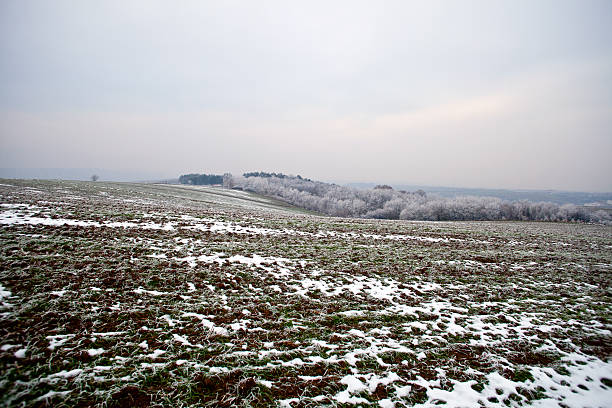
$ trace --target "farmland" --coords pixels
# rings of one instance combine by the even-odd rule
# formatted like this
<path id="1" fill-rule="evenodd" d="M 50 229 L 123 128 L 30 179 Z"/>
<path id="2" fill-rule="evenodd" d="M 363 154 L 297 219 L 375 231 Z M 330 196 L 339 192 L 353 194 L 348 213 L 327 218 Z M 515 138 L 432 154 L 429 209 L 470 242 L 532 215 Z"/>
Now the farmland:
<path id="1" fill-rule="evenodd" d="M 612 401 L 612 226 L 583 224 L 519 222 L 409 222 L 321 217 L 254 194 L 217 188 L 117 183 L 0 180 L 0 406 L 342 406 L 404 407 L 440 405 L 448 407 L 486 406 L 605 407 Z"/>

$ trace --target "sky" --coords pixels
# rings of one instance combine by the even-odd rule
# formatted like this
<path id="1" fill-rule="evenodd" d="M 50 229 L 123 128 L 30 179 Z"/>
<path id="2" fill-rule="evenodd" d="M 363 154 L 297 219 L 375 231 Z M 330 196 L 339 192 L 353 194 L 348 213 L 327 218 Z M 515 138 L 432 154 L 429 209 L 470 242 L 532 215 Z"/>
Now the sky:
<path id="1" fill-rule="evenodd" d="M 461 187 L 612 191 L 612 2 L 608 0 L 364 1 L 106 1 L 5 0 L 0 3 L 0 168 L 100 168 L 170 177 L 192 172 L 205 173 L 272 171 L 335 182 L 378 182 Z"/>

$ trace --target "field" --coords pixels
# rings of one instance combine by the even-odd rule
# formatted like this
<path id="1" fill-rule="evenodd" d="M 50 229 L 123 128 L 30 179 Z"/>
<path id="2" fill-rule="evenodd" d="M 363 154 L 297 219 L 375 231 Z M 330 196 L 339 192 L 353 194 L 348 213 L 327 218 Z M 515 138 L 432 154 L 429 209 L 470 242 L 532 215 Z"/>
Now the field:
<path id="1" fill-rule="evenodd" d="M 603 407 L 612 405 L 612 227 L 602 225 L 502 222 L 402 222 L 320 217 L 250 193 L 213 188 L 139 184 L 0 180 L 0 406 L 276 406 L 471 407 L 486 406 Z"/>

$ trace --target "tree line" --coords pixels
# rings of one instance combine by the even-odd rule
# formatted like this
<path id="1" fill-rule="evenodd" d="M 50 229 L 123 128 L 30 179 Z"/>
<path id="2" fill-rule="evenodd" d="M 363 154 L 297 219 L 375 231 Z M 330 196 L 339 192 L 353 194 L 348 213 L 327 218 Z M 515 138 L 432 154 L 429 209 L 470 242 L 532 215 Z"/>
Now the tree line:
<path id="1" fill-rule="evenodd" d="M 205 174 L 197 174 L 192 174 L 181 175 L 179 178 L 179 183 L 183 184 L 198 185 L 208 185 L 223 184 L 223 175 Z"/>
<path id="2" fill-rule="evenodd" d="M 432 194 L 427 194 L 421 190 L 415 192 L 397 191 L 388 186 L 378 186 L 374 189 L 359 189 L 315 181 L 297 176 L 276 176 L 272 173 L 265 176 L 256 176 L 257 173 L 246 173 L 242 176 L 234 176 L 228 173 L 223 176 L 224 187 L 237 188 L 276 198 L 299 207 L 333 216 L 364 218 L 413 220 L 518 220 L 595 222 L 612 223 L 612 217 L 604 211 L 593 212 L 581 207 L 569 204 L 561 205 L 548 202 L 508 201 L 493 197 L 466 196 L 447 198 Z"/>
<path id="3" fill-rule="evenodd" d="M 292 177 L 294 176 L 289 176 L 282 173 L 273 173 L 263 172 L 259 171 L 261 172 L 248 172 L 243 174 L 243 177 L 247 178 L 252 177 L 270 178 L 274 177 L 283 179 L 286 178 Z M 294 177 L 300 180 L 311 181 L 313 180 L 308 179 L 304 179 L 299 175 L 298 175 Z"/>

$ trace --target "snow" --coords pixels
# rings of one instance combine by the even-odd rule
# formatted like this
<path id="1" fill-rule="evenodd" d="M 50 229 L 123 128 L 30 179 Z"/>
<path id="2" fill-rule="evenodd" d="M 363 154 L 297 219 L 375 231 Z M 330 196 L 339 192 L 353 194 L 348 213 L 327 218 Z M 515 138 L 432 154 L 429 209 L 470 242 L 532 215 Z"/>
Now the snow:
<path id="1" fill-rule="evenodd" d="M 258 383 L 263 385 L 267 387 L 268 388 L 272 388 L 273 386 L 273 382 L 265 380 L 258 379 L 257 382 Z"/>
<path id="2" fill-rule="evenodd" d="M 70 371 L 63 370 L 59 372 L 52 374 L 48 377 L 46 378 L 53 378 L 58 377 L 66 379 L 75 377 L 80 375 L 85 371 L 82 369 L 74 369 L 72 370 L 68 370 Z"/>
<path id="3" fill-rule="evenodd" d="M 229 324 L 229 328 L 230 327 L 232 331 L 247 330 L 247 327 L 248 321 L 246 321 L 242 320 L 242 321 Z"/>
<path id="4" fill-rule="evenodd" d="M 164 315 L 160 317 L 160 319 L 165 320 L 168 324 L 168 326 L 173 327 L 175 326 L 177 321 L 173 320 L 169 315 Z"/>
<path id="5" fill-rule="evenodd" d="M 393 408 L 395 407 L 395 403 L 390 399 L 383 399 L 379 401 L 379 406 L 383 408 Z"/>
<path id="6" fill-rule="evenodd" d="M 95 371 L 109 371 L 113 369 L 113 366 L 94 366 L 93 369 Z"/>
<path id="7" fill-rule="evenodd" d="M 66 397 L 71 391 L 50 391 L 45 394 L 35 399 L 36 402 L 43 401 L 47 401 L 57 396 L 60 397 Z"/>
<path id="8" fill-rule="evenodd" d="M 298 358 L 296 358 L 286 362 L 282 362 L 282 366 L 288 367 L 289 366 L 301 366 L 305 364 L 305 363 L 302 359 Z"/>
<path id="9" fill-rule="evenodd" d="M 478 401 L 483 401 L 487 395 L 483 395 L 470 387 L 477 382 L 475 381 L 470 381 L 462 383 L 451 380 L 454 385 L 452 391 L 448 391 L 437 388 L 433 388 L 428 391 L 428 397 L 433 401 L 438 400 L 446 402 L 445 407 L 454 408 L 460 408 L 478 406 L 482 405 Z M 492 394 L 491 396 L 496 396 Z"/>
<path id="10" fill-rule="evenodd" d="M 165 259 L 168 257 L 164 254 L 150 254 L 145 256 L 156 259 Z"/>
<path id="11" fill-rule="evenodd" d="M 396 396 L 400 398 L 409 396 L 410 393 L 412 389 L 413 388 L 409 385 L 405 386 L 397 387 L 395 390 Z"/>
<path id="12" fill-rule="evenodd" d="M 133 290 L 134 293 L 139 294 L 147 294 L 153 296 L 158 296 L 169 295 L 172 293 L 158 291 L 150 290 L 146 290 L 141 287 L 140 287 L 137 289 Z"/>
<path id="13" fill-rule="evenodd" d="M 67 226 L 92 227 L 101 228 L 99 227 L 120 228 L 138 228 L 146 230 L 158 230 L 170 231 L 175 228 L 172 223 L 163 224 L 151 223 L 119 222 L 108 221 L 101 223 L 97 221 L 60 218 L 52 218 L 36 216 L 32 215 L 37 211 L 42 209 L 42 208 L 25 204 L 3 204 L 2 208 L 10 208 L 0 213 L 0 225 L 40 225 L 56 227 Z"/>
<path id="14" fill-rule="evenodd" d="M 151 369 L 162 368 L 164 367 L 168 364 L 166 363 L 141 363 L 141 367 L 144 368 L 149 368 Z"/>
<path id="15" fill-rule="evenodd" d="M 560 402 L 571 407 L 606 407 L 612 399 L 612 388 L 598 386 L 599 379 L 611 376 L 612 363 L 607 363 L 597 359 L 591 359 L 587 364 L 566 366 L 571 375 L 563 375 L 550 368 L 531 367 L 530 371 L 535 381 L 515 382 L 504 377 L 497 372 L 487 374 L 484 381 L 484 388 L 480 393 L 471 387 L 477 382 L 473 380 L 462 382 L 449 379 L 453 386 L 450 391 L 439 388 L 438 380 L 427 381 L 422 379 L 412 382 L 427 389 L 428 402 L 415 407 L 429 407 L 433 401 L 445 401 L 444 406 L 460 408 L 464 407 L 479 406 L 485 401 L 487 406 L 497 405 L 487 401 L 492 396 L 502 401 L 512 394 L 518 394 L 517 389 L 524 388 L 533 390 L 537 387 L 543 387 L 549 397 L 531 401 L 531 406 L 538 407 L 558 407 Z M 584 356 L 577 354 L 567 356 L 567 360 L 576 361 Z M 408 390 L 397 389 L 397 396 L 407 395 Z M 588 389 L 587 391 L 570 383 L 585 385 Z"/>
<path id="16" fill-rule="evenodd" d="M 535 280 L 538 271 L 557 268 L 610 271 L 610 264 L 586 261 L 562 263 L 534 262 L 528 243 L 492 237 L 490 250 L 518 245 L 522 255 L 508 262 L 481 263 L 471 247 L 460 251 L 454 243 L 486 243 L 490 241 L 455 238 L 449 223 L 440 234 L 428 225 L 421 233 L 394 233 L 418 229 L 382 224 L 350 232 L 340 223 L 306 219 L 291 225 L 306 225 L 305 232 L 284 227 L 275 219 L 268 224 L 279 228 L 264 228 L 269 219 L 235 213 L 223 217 L 234 221 L 173 215 L 172 211 L 146 214 L 136 221 L 95 221 L 91 219 L 73 219 L 52 209 L 24 204 L 1 204 L 0 223 L 6 225 L 60 225 L 174 231 L 170 234 L 148 234 L 132 241 L 146 252 L 134 251 L 129 263 L 164 266 L 173 261 L 184 263 L 176 287 L 165 285 L 154 291 L 133 285 L 127 290 L 117 288 L 109 302 L 88 302 L 85 309 L 120 311 L 128 307 L 140 310 L 159 305 L 146 333 L 154 351 L 137 331 L 93 333 L 90 338 L 66 334 L 47 336 L 50 351 L 65 345 L 69 352 L 84 350 L 92 357 L 103 355 L 114 365 L 97 366 L 90 362 L 60 366 L 67 369 L 45 377 L 51 385 L 87 381 L 138 382 L 140 369 L 155 369 L 175 364 L 186 370 L 212 374 L 227 372 L 242 363 L 246 374 L 262 370 L 258 384 L 273 389 L 280 384 L 265 371 L 289 371 L 303 381 L 333 381 L 332 394 L 281 400 L 278 404 L 323 402 L 388 406 L 402 405 L 418 385 L 425 388 L 427 401 L 419 406 L 430 407 L 444 400 L 446 406 L 503 406 L 503 401 L 520 388 L 532 391 L 541 386 L 549 398 L 530 402 L 534 406 L 606 406 L 612 397 L 610 388 L 604 388 L 601 378 L 612 378 L 612 364 L 581 353 L 579 345 L 572 343 L 572 332 L 608 338 L 612 333 L 604 320 L 593 317 L 608 305 L 593 294 L 602 288 L 582 282 L 545 283 Z M 277 244 L 281 240 L 300 236 L 307 246 L 313 239 L 362 255 L 367 251 L 401 257 L 406 247 L 419 256 L 404 263 L 395 271 L 371 265 L 361 268 L 358 260 L 319 258 L 311 252 L 301 254 Z M 551 318 L 546 309 L 557 304 L 536 295 L 544 288 L 551 293 L 569 291 L 586 292 L 579 300 L 589 305 L 574 319 Z M 557 363 L 568 371 L 563 375 L 549 367 L 513 364 L 502 356 L 518 344 L 530 350 L 560 356 Z M 445 361 L 437 367 L 440 351 L 471 346 L 485 346 L 481 359 L 493 363 L 481 372 L 465 365 L 463 361 Z M 456 279 L 437 272 L 448 270 L 477 276 L 500 269 L 507 272 L 515 268 L 517 280 L 498 282 Z M 0 345 L 4 357 L 24 358 L 41 354 L 20 344 Z M 44 291 L 41 295 L 77 299 L 80 291 L 67 286 L 64 290 Z M 516 382 L 507 378 L 517 369 L 530 371 L 534 381 Z M 337 327 L 321 329 L 315 325 L 323 314 L 341 322 Z M 114 343 L 130 345 L 116 350 L 141 349 L 128 357 L 113 356 Z M 320 305 L 321 316 L 298 310 L 301 302 Z M 367 401 L 382 383 L 389 394 L 377 402 Z M 196 347 L 216 356 L 214 360 L 197 360 L 193 355 Z M 209 243 L 190 231 L 207 231 L 228 236 L 213 236 Z M 82 286 L 105 297 L 109 290 L 91 286 L 95 280 Z M 509 291 L 528 295 L 499 300 L 497 295 Z M 318 364 L 326 366 L 325 375 L 298 375 L 320 373 L 309 369 Z M 431 369 L 426 381 L 417 375 L 424 364 Z M 96 337 L 114 337 L 98 342 L 108 349 L 92 348 Z M 11 297 L 11 292 L 0 284 L 0 299 Z M 267 314 L 265 309 L 283 313 L 279 321 Z M 463 382 L 450 378 L 459 366 Z M 14 343 L 36 344 L 20 338 L 6 338 Z M 251 239 L 254 235 L 280 236 L 276 239 Z M 425 267 L 425 272 L 411 273 L 414 264 Z M 485 387 L 481 392 L 473 389 L 476 380 Z M 572 314 L 576 306 L 569 302 L 565 305 Z M 469 333 L 465 340 L 449 338 Z M 488 401 L 489 397 L 499 398 L 499 404 Z M 211 339 L 212 335 L 228 336 L 224 339 Z M 61 333 L 61 326 L 47 333 Z M 36 204 L 63 205 L 44 201 Z M 484 300 L 473 293 L 484 292 Z M 243 235 L 238 240 L 228 233 Z M 389 354 L 398 359 L 389 363 Z M 230 282 L 230 289 L 219 282 Z M 121 377 L 129 369 L 134 373 Z"/>
<path id="17" fill-rule="evenodd" d="M 549 368 L 534 367 L 530 369 L 536 383 L 547 389 L 547 394 L 551 395 L 551 400 L 559 400 L 569 406 L 592 406 L 603 407 L 608 406 L 612 398 L 612 390 L 610 387 L 602 388 L 600 382 L 602 378 L 612 379 L 612 362 L 604 362 L 595 358 L 589 358 L 585 362 L 585 356 L 577 353 L 571 353 L 563 359 L 573 363 L 566 366 L 570 374 L 569 376 L 564 376 Z M 576 385 L 581 384 L 589 389 L 585 390 Z M 564 379 L 569 386 L 561 385 Z M 580 360 L 584 364 L 575 364 Z M 545 406 L 544 401 L 541 401 L 541 406 Z"/>
<path id="18" fill-rule="evenodd" d="M 314 381 L 319 380 L 323 378 L 322 376 L 310 376 L 300 375 L 297 377 L 305 381 Z"/>
<path id="19" fill-rule="evenodd" d="M 345 311 L 338 313 L 340 314 L 347 317 L 362 316 L 366 313 L 362 310 L 348 310 L 350 311 Z"/>
<path id="20" fill-rule="evenodd" d="M 351 232 L 342 232 L 330 230 L 320 230 L 315 233 L 286 228 L 282 229 L 265 228 L 252 226 L 244 226 L 234 222 L 230 222 L 211 219 L 190 217 L 185 215 L 182 220 L 196 223 L 183 228 L 194 230 L 218 233 L 229 233 L 251 235 L 269 235 L 273 236 L 288 235 L 316 238 L 321 238 L 332 237 L 340 239 L 358 239 L 381 240 L 404 241 L 412 241 L 438 243 L 465 242 L 465 239 L 454 238 L 421 236 L 417 236 L 405 234 L 374 234 Z M 490 244 L 490 242 L 485 240 L 470 240 L 471 242 L 483 244 Z"/>
<path id="21" fill-rule="evenodd" d="M 339 348 L 339 346 L 334 344 L 330 344 L 324 341 L 313 339 L 312 342 L 312 344 L 318 347 L 322 348 L 326 348 L 334 350 L 335 349 Z"/>
<path id="22" fill-rule="evenodd" d="M 339 403 L 352 404 L 369 403 L 366 399 L 359 397 L 354 397 L 350 395 L 352 394 L 367 390 L 367 385 L 363 383 L 360 379 L 353 375 L 345 375 L 340 381 L 340 383 L 347 386 L 347 389 L 336 394 L 335 398 Z"/>
<path id="23" fill-rule="evenodd" d="M 415 321 L 416 322 L 412 322 L 406 323 L 406 326 L 413 327 L 423 331 L 427 330 L 427 325 L 423 323 Z"/>
<path id="24" fill-rule="evenodd" d="M 210 373 L 214 373 L 214 374 L 218 373 L 222 373 L 229 372 L 230 370 L 229 368 L 225 367 L 210 367 L 209 370 Z"/>
<path id="25" fill-rule="evenodd" d="M 184 317 L 193 317 L 197 318 L 201 320 L 202 325 L 210 330 L 214 333 L 221 336 L 227 336 L 229 332 L 225 328 L 217 326 L 211 321 L 209 320 L 203 315 L 191 312 L 185 312 L 181 315 Z"/>
<path id="26" fill-rule="evenodd" d="M 173 339 L 177 342 L 178 342 L 186 346 L 193 347 L 202 348 L 204 347 L 200 344 L 195 344 L 195 345 L 190 342 L 189 341 L 186 337 L 174 333 L 173 335 Z"/>
<path id="27" fill-rule="evenodd" d="M 11 296 L 11 292 L 7 290 L 6 289 L 1 283 L 0 285 L 0 301 L 1 301 L 5 298 L 7 298 Z"/>
<path id="28" fill-rule="evenodd" d="M 365 333 L 363 331 L 356 329 L 350 329 L 348 333 L 357 337 L 365 337 Z"/>
<path id="29" fill-rule="evenodd" d="M 280 400 L 277 401 L 279 405 L 280 408 L 290 408 L 292 407 L 292 403 L 296 403 L 299 402 L 299 398 L 292 398 L 288 399 L 284 399 Z"/>
<path id="30" fill-rule="evenodd" d="M 166 351 L 165 350 L 157 349 L 153 351 L 154 352 L 145 356 L 151 359 L 156 359 L 160 357 L 162 355 L 166 353 Z"/>
<path id="31" fill-rule="evenodd" d="M 59 346 L 61 346 L 70 339 L 76 335 L 74 334 L 68 334 L 64 335 L 57 335 L 47 336 L 46 339 L 49 340 L 50 345 L 49 343 L 48 350 L 53 350 Z"/>
<path id="32" fill-rule="evenodd" d="M 116 331 L 112 332 L 96 332 L 92 333 L 92 336 L 96 337 L 100 337 L 119 336 L 125 334 L 125 332 L 123 331 Z"/>
<path id="33" fill-rule="evenodd" d="M 369 381 L 368 386 L 369 392 L 372 393 L 375 391 L 379 384 L 388 385 L 396 381 L 401 381 L 401 378 L 397 374 L 393 372 L 389 372 L 386 377 L 379 377 L 375 375 L 372 375 Z"/>

